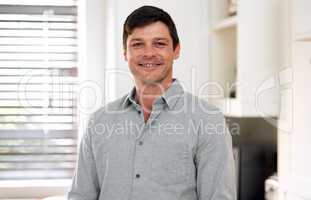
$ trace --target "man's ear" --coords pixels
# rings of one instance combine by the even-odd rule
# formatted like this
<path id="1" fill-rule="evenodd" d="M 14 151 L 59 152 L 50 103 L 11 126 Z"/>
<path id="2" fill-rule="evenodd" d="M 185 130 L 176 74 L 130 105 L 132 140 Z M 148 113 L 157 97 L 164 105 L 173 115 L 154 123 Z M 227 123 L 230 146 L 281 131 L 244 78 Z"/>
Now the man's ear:
<path id="1" fill-rule="evenodd" d="M 175 48 L 174 53 L 174 60 L 178 59 L 180 54 L 180 43 L 178 43 Z"/>
<path id="2" fill-rule="evenodd" d="M 124 59 L 125 61 L 129 61 L 127 59 L 127 51 L 124 47 L 123 49 L 123 53 Z"/>
<path id="3" fill-rule="evenodd" d="M 127 61 L 127 51 L 124 47 L 123 49 L 123 56 L 125 61 Z"/>

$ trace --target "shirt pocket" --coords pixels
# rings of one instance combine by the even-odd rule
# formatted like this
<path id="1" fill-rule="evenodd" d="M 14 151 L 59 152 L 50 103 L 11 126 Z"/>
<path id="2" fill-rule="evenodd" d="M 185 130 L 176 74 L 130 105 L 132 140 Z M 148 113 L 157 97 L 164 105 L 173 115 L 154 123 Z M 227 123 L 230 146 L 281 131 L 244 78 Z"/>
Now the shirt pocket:
<path id="1" fill-rule="evenodd" d="M 189 157 L 190 157 L 189 153 L 187 149 L 187 145 L 183 144 L 171 144 L 165 143 L 163 144 L 154 144 L 153 149 L 152 155 L 151 170 L 151 179 L 157 183 L 166 186 L 170 185 L 183 184 L 187 183 L 189 180 L 189 169 L 190 161 Z"/>

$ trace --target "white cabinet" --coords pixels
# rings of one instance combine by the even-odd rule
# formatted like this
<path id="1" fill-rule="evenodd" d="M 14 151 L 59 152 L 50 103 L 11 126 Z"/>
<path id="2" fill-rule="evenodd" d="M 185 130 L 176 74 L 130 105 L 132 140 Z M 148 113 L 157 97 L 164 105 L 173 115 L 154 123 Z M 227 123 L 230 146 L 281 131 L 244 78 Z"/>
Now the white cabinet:
<path id="1" fill-rule="evenodd" d="M 305 199 L 311 199 L 311 194 L 310 190 L 311 184 L 311 160 L 309 159 L 311 151 L 311 95 L 306 94 L 310 91 L 311 63 L 311 41 L 307 42 L 303 41 L 297 41 L 293 40 L 292 45 L 292 62 L 293 84 L 292 83 L 293 91 L 293 105 L 288 105 L 294 108 L 293 109 L 292 127 L 287 134 L 280 128 L 279 132 L 281 140 L 279 142 L 279 154 L 281 158 L 279 163 L 286 163 L 289 165 L 279 165 L 280 176 L 281 184 L 286 186 L 283 192 L 289 195 L 284 199 L 294 199 L 294 197 Z"/>
<path id="2" fill-rule="evenodd" d="M 311 199 L 311 160 L 309 159 L 311 152 L 311 95 L 307 93 L 310 92 L 311 64 L 311 33 L 311 5 L 311 0 L 285 0 L 283 10 L 287 14 L 286 18 L 288 19 L 285 25 L 287 28 L 283 29 L 289 31 L 282 34 L 284 36 L 283 41 L 284 45 L 283 63 L 290 67 L 292 79 L 290 86 L 292 93 L 282 98 L 282 105 L 284 108 L 280 115 L 280 120 L 287 121 L 280 126 L 278 132 L 278 171 L 280 183 L 280 200 Z"/>
<path id="3" fill-rule="evenodd" d="M 293 161 L 293 171 L 295 175 L 308 177 L 311 181 L 311 159 L 306 159 L 306 154 L 307 152 L 311 154 L 311 95 L 307 93 L 309 92 L 311 93 L 310 83 L 311 79 L 311 42 L 294 42 L 293 49 L 293 76 L 294 80 L 293 85 L 295 94 L 294 99 L 293 134 L 292 143 L 296 145 L 293 146 Z"/>
<path id="4" fill-rule="evenodd" d="M 279 40 L 280 30 L 280 0 L 237 0 L 237 16 L 228 16 L 228 0 L 211 0 L 211 45 L 210 57 L 211 61 L 211 67 L 209 80 L 216 84 L 220 94 L 217 98 L 209 99 L 212 103 L 221 108 L 225 115 L 237 117 L 273 117 L 278 116 L 278 100 L 277 77 L 280 66 L 280 57 L 279 52 L 280 44 Z"/>
<path id="5" fill-rule="evenodd" d="M 311 41 L 311 22 L 310 24 L 311 18 L 311 10 L 310 12 L 311 5 L 311 1 L 309 0 L 295 0 L 295 2 L 292 2 L 291 6 L 293 15 L 292 24 L 293 31 L 296 40 L 305 41 Z"/>

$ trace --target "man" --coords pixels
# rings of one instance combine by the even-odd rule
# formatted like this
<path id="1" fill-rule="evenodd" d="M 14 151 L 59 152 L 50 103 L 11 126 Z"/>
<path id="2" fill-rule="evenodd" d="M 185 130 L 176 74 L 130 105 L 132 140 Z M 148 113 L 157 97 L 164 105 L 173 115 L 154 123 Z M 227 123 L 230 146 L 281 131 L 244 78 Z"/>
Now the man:
<path id="1" fill-rule="evenodd" d="M 182 89 L 181 85 L 177 79 L 173 79 L 173 61 L 179 57 L 180 45 L 175 25 L 170 16 L 164 10 L 150 6 L 143 6 L 131 13 L 125 21 L 123 34 L 124 56 L 134 77 L 135 86 L 129 94 L 107 105 L 93 114 L 88 127 L 81 142 L 78 163 L 71 190 L 68 195 L 68 199 L 85 200 L 99 199 L 104 200 L 230 200 L 235 199 L 235 183 L 231 136 L 226 129 L 224 117 L 218 110 Z"/>

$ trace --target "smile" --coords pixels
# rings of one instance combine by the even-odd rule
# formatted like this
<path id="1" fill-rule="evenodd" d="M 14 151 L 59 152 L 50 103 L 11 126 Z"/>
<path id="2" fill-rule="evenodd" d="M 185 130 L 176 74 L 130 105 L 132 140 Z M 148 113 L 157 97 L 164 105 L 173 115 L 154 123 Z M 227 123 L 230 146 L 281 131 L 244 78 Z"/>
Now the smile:
<path id="1" fill-rule="evenodd" d="M 151 68 L 160 66 L 162 64 L 152 63 L 147 63 L 143 64 L 139 64 L 139 66 L 147 68 Z"/>

